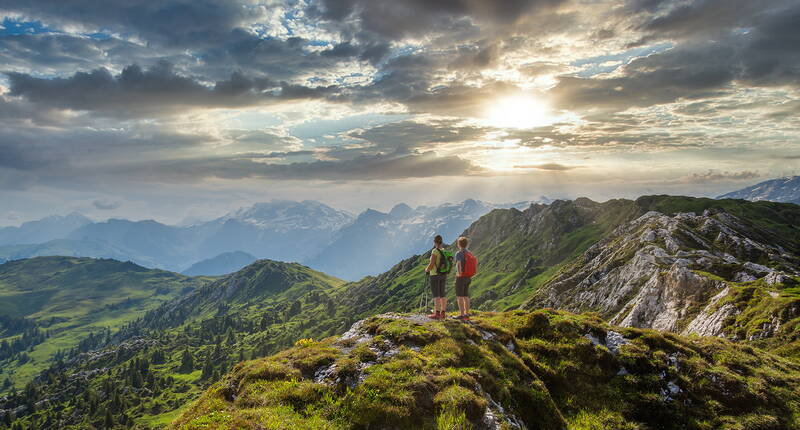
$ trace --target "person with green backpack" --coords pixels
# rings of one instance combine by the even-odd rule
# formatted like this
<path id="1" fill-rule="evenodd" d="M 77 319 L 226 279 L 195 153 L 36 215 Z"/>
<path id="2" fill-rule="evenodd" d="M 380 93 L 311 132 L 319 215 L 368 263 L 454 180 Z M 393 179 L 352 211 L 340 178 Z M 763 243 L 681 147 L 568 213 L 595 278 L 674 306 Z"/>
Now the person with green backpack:
<path id="1" fill-rule="evenodd" d="M 443 239 L 439 234 L 433 239 L 434 247 L 431 252 L 429 263 L 425 271 L 429 276 L 430 283 L 434 305 L 434 313 L 429 315 L 429 318 L 442 320 L 446 318 L 447 300 L 445 293 L 446 280 L 453 264 L 453 253 L 443 248 Z"/>

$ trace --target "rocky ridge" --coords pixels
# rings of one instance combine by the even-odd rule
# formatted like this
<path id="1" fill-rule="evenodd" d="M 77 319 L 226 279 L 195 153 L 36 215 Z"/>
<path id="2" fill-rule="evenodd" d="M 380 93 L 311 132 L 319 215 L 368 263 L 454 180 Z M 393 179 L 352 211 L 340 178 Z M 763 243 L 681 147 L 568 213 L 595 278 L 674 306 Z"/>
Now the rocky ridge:
<path id="1" fill-rule="evenodd" d="M 740 219 L 724 211 L 706 210 L 702 214 L 680 213 L 671 216 L 651 211 L 630 222 L 619 227 L 610 235 L 590 248 L 575 262 L 566 268 L 540 289 L 525 306 L 529 308 L 545 306 L 573 310 L 590 310 L 598 312 L 612 323 L 627 326 L 715 336 L 724 335 L 725 321 L 740 310 L 725 300 L 733 291 L 731 286 L 757 282 L 770 290 L 771 296 L 776 298 L 784 286 L 794 284 L 800 271 L 800 260 L 780 246 L 752 239 L 761 236 L 757 230 Z"/>

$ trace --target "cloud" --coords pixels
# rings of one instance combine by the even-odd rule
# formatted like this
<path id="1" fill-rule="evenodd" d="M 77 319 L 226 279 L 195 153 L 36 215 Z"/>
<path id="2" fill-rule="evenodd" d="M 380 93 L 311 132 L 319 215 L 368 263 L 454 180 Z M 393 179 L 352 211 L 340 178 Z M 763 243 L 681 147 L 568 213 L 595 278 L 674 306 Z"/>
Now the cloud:
<path id="1" fill-rule="evenodd" d="M 384 152 L 388 151 L 405 152 L 441 147 L 444 145 L 463 142 L 474 142 L 484 137 L 491 129 L 449 119 L 431 119 L 429 120 L 412 120 L 395 122 L 362 129 L 353 130 L 347 133 L 349 137 L 368 142 L 369 146 L 353 149 L 357 151 Z"/>
<path id="2" fill-rule="evenodd" d="M 205 178 L 236 179 L 263 179 L 309 181 L 355 181 L 390 180 L 444 176 L 461 176 L 481 173 L 482 169 L 476 166 L 469 161 L 455 156 L 440 156 L 431 151 L 406 154 L 383 154 L 358 156 L 350 160 L 328 161 L 297 162 L 282 164 L 261 162 L 259 157 L 235 156 L 166 160 L 156 163 L 141 163 L 115 168 L 116 173 L 150 181 L 185 182 L 195 182 Z"/>
<path id="3" fill-rule="evenodd" d="M 535 169 L 549 171 L 566 171 L 578 168 L 580 166 L 567 166 L 562 164 L 556 163 L 543 163 L 545 164 L 521 165 L 515 165 L 514 168 L 521 169 Z"/>
<path id="4" fill-rule="evenodd" d="M 264 17 L 264 9 L 248 2 L 220 2 L 212 0 L 178 0 L 141 3 L 133 3 L 123 0 L 110 0 L 99 2 L 88 0 L 76 0 L 66 4 L 58 0 L 40 0 L 20 2 L 12 0 L 0 0 L 0 10 L 11 11 L 43 21 L 51 27 L 61 28 L 80 25 L 90 31 L 102 29 L 117 33 L 134 35 L 142 39 L 165 45 L 190 46 L 213 43 L 223 40 L 234 29 Z"/>
<path id="5" fill-rule="evenodd" d="M 93 205 L 96 209 L 103 210 L 112 210 L 117 209 L 123 205 L 120 201 L 114 201 L 103 198 L 99 199 L 93 201 Z"/>
<path id="6" fill-rule="evenodd" d="M 701 173 L 693 173 L 683 178 L 682 181 L 685 182 L 700 184 L 705 183 L 727 181 L 732 181 L 755 179 L 761 177 L 760 173 L 756 171 L 749 171 L 749 170 L 737 172 L 719 171 L 709 169 L 707 172 Z"/>
<path id="7" fill-rule="evenodd" d="M 567 109 L 608 109 L 620 111 L 633 107 L 644 107 L 675 102 L 681 99 L 695 99 L 712 98 L 729 93 L 731 84 L 770 87 L 789 85 L 800 87 L 800 54 L 795 48 L 800 41 L 800 32 L 795 24 L 800 16 L 800 5 L 777 1 L 778 6 L 750 14 L 757 2 L 736 2 L 748 4 L 736 12 L 728 12 L 737 9 L 724 2 L 710 1 L 693 3 L 704 6 L 702 10 L 688 6 L 677 8 L 663 18 L 641 25 L 646 30 L 672 30 L 683 35 L 684 40 L 672 49 L 634 59 L 612 77 L 583 78 L 563 75 L 552 92 L 558 105 Z M 719 14 L 717 24 L 726 30 L 709 39 L 707 35 L 688 38 L 693 27 L 703 28 L 714 27 L 716 21 L 703 18 L 707 14 Z M 735 24 L 743 26 L 742 31 L 729 27 Z M 658 33 L 667 38 L 670 33 Z M 654 5 L 661 2 L 646 2 Z"/>
<path id="8" fill-rule="evenodd" d="M 160 115 L 184 111 L 193 108 L 227 108 L 253 106 L 279 100 L 289 100 L 320 97 L 329 92 L 331 87 L 308 88 L 301 86 L 274 82 L 265 78 L 249 78 L 235 72 L 228 80 L 216 82 L 213 87 L 203 85 L 195 79 L 177 74 L 171 64 L 163 62 L 147 70 L 135 65 L 125 67 L 121 73 L 115 76 L 103 68 L 87 72 L 78 72 L 67 78 L 38 78 L 22 73 L 7 73 L 10 83 L 10 95 L 23 97 L 41 107 L 95 112 L 100 116 L 135 117 Z"/>
<path id="9" fill-rule="evenodd" d="M 501 2 L 466 0 L 415 0 L 403 1 L 381 0 L 323 0 L 318 3 L 312 3 L 308 11 L 310 15 L 339 23 L 351 20 L 358 22 L 363 30 L 390 38 L 396 39 L 411 35 L 424 34 L 439 31 L 444 32 L 459 27 L 469 27 L 469 22 L 473 20 L 480 24 L 509 25 L 522 21 L 526 16 L 545 10 L 549 10 L 565 3 L 565 0 L 510 0 Z"/>

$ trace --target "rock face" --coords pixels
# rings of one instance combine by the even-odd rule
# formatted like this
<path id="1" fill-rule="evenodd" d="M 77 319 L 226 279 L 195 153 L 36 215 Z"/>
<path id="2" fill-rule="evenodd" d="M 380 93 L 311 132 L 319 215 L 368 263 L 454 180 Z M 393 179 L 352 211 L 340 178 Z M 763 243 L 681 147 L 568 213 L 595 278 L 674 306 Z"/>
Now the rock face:
<path id="1" fill-rule="evenodd" d="M 729 213 L 708 210 L 701 214 L 681 213 L 671 216 L 652 211 L 618 228 L 607 238 L 588 249 L 577 262 L 567 267 L 537 292 L 525 307 L 553 307 L 579 311 L 596 311 L 618 325 L 718 336 L 723 334 L 723 320 L 739 311 L 731 305 L 716 306 L 728 293 L 728 282 L 750 282 L 762 279 L 768 284 L 779 284 L 798 274 L 798 259 L 779 247 L 753 239 L 761 236 L 755 229 Z"/>

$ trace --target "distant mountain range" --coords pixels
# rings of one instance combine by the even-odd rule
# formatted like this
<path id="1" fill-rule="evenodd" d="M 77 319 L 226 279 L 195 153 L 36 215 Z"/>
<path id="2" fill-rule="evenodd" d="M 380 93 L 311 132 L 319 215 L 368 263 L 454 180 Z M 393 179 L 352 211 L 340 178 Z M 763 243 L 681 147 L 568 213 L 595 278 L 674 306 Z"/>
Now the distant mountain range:
<path id="1" fill-rule="evenodd" d="M 752 186 L 748 187 L 719 196 L 718 199 L 732 198 L 733 199 L 743 199 L 753 201 L 770 201 L 800 204 L 800 176 L 793 176 L 774 179 L 762 182 Z"/>
<path id="2" fill-rule="evenodd" d="M 0 228 L 0 245 L 36 244 L 58 239 L 65 239 L 70 233 L 79 228 L 92 223 L 92 220 L 78 213 L 74 212 L 66 216 L 50 216 L 39 220 L 27 222 L 18 227 L 6 227 Z"/>
<path id="3" fill-rule="evenodd" d="M 237 210 L 215 220 L 172 226 L 151 220 L 137 221 L 118 219 L 96 222 L 76 213 L 64 217 L 54 216 L 12 227 L 0 228 L 0 262 L 33 257 L 58 255 L 80 257 L 110 258 L 131 261 L 143 266 L 199 275 L 218 275 L 235 271 L 257 258 L 304 263 L 314 268 L 350 280 L 382 272 L 404 256 L 425 251 L 433 235 L 441 234 L 450 242 L 470 224 L 493 209 L 529 206 L 528 202 L 498 205 L 469 199 L 461 203 L 412 208 L 404 204 L 397 204 L 388 214 L 369 209 L 357 216 L 315 201 L 301 201 L 273 200 Z M 253 258 L 235 259 L 220 255 L 235 252 L 245 253 Z M 219 259 L 213 264 L 208 259 Z"/>

